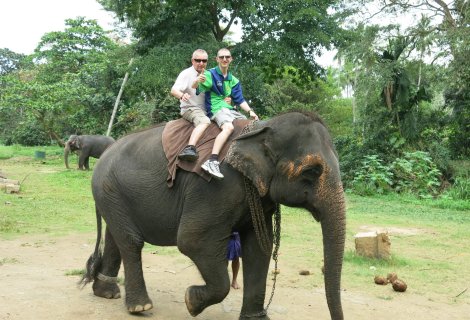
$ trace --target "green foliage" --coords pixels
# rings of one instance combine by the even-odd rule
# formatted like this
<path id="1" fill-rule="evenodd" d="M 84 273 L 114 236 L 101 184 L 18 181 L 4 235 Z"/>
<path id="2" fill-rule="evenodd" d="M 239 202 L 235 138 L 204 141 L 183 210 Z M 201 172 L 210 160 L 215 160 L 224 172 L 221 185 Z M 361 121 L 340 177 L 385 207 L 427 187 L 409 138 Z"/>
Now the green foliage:
<path id="1" fill-rule="evenodd" d="M 324 105 L 320 107 L 318 111 L 327 124 L 330 131 L 333 137 L 345 136 L 349 136 L 353 134 L 353 130 L 354 128 L 353 123 L 352 100 L 349 98 L 340 98 L 330 97 L 325 103 Z"/>
<path id="2" fill-rule="evenodd" d="M 137 0 L 133 1 L 117 0 L 100 0 L 104 7 L 114 12 L 132 28 L 137 39 L 137 51 L 143 55 L 153 49 L 164 46 L 174 46 L 182 43 L 193 44 L 193 47 L 201 47 L 201 44 L 216 42 L 219 48 L 231 43 L 228 37 L 231 25 L 241 22 L 243 33 L 243 42 L 234 46 L 232 53 L 246 63 L 259 69 L 270 83 L 277 79 L 283 68 L 279 64 L 296 66 L 299 76 L 303 79 L 320 74 L 322 69 L 314 61 L 314 56 L 319 54 L 323 48 L 331 48 L 333 44 L 342 42 L 344 36 L 338 20 L 339 14 L 330 14 L 328 9 L 341 2 L 334 0 L 315 1 L 311 0 L 301 1 L 267 0 L 246 1 L 228 0 L 213 2 L 188 0 L 168 1 L 157 1 Z"/>
<path id="3" fill-rule="evenodd" d="M 446 101 L 449 107 L 452 111 L 451 116 L 451 125 L 449 126 L 451 131 L 449 135 L 449 142 L 450 148 L 455 158 L 469 158 L 470 156 L 470 100 L 470 84 L 468 81 L 459 88 L 453 87 L 454 88 L 449 88 L 445 95 Z"/>
<path id="4" fill-rule="evenodd" d="M 376 193 L 383 194 L 392 190 L 393 178 L 393 174 L 390 169 L 390 168 L 383 164 L 377 155 L 369 155 L 371 156 L 366 156 L 362 162 L 362 165 L 356 173 L 352 185 L 354 192 L 360 195 L 372 195 Z"/>
<path id="5" fill-rule="evenodd" d="M 117 47 L 96 22 L 97 21 L 80 18 L 66 20 L 66 27 L 64 31 L 47 33 L 42 38 L 34 54 L 30 58 L 34 58 L 35 63 L 0 78 L 1 93 L 0 98 L 0 140 L 11 143 L 24 143 L 32 144 L 45 143 L 41 138 L 45 135 L 61 144 L 63 138 L 73 133 L 83 134 L 104 133 L 107 127 L 112 108 L 120 83 L 118 73 L 122 64 L 128 65 L 127 55 L 123 63 L 114 57 L 113 53 L 118 51 Z M 29 137 L 25 143 L 26 132 L 22 133 L 18 128 L 25 124 L 29 127 L 39 128 L 42 132 L 34 142 Z"/>
<path id="6" fill-rule="evenodd" d="M 408 193 L 423 197 L 437 196 L 439 190 L 441 173 L 436 166 L 427 152 L 417 151 L 415 152 L 406 152 L 400 157 L 388 164 L 383 162 L 377 155 L 373 155 L 365 156 L 361 167 L 356 172 L 350 188 L 357 194 L 362 195 L 384 194 L 393 191 L 399 193 Z"/>
<path id="7" fill-rule="evenodd" d="M 6 141 L 5 142 L 6 145 L 16 144 L 20 144 L 26 146 L 34 146 L 49 145 L 51 142 L 51 138 L 40 128 L 36 122 L 30 121 L 26 121 L 18 124 L 20 125 L 12 131 L 10 135 L 5 136 Z"/>
<path id="8" fill-rule="evenodd" d="M 342 43 L 344 35 L 336 16 L 328 13 L 328 9 L 338 3 L 337 1 L 306 1 L 263 0 L 259 1 L 253 1 L 253 5 L 250 11 L 242 12 L 243 42 L 239 49 L 243 58 L 253 64 L 262 68 L 262 72 L 266 75 L 267 81 L 273 81 L 278 78 L 283 71 L 278 69 L 282 60 L 284 65 L 295 66 L 298 71 L 298 77 L 304 79 L 317 75 L 322 72 L 312 57 L 319 54 L 322 48 L 330 48 L 333 43 Z"/>
<path id="9" fill-rule="evenodd" d="M 424 197 L 431 195 L 432 196 L 437 194 L 440 183 L 439 179 L 441 174 L 427 152 L 418 151 L 414 152 L 405 152 L 402 158 L 398 158 L 391 164 L 391 168 L 394 178 L 394 190 L 399 193 L 406 192 L 415 194 Z"/>
<path id="10" fill-rule="evenodd" d="M 0 76 L 5 75 L 20 69 L 22 63 L 25 59 L 26 56 L 22 54 L 16 53 L 6 48 L 1 49 L 0 47 Z"/>
<path id="11" fill-rule="evenodd" d="M 468 177 L 459 177 L 455 178 L 453 185 L 449 188 L 445 194 L 445 196 L 451 197 L 449 198 L 451 199 L 455 199 L 455 200 L 459 199 L 464 200 L 470 200 L 470 177 L 466 176 Z"/>
<path id="12" fill-rule="evenodd" d="M 343 184 L 346 188 L 350 188 L 356 172 L 362 161 L 364 157 L 364 154 L 370 154 L 373 152 L 364 152 L 363 146 L 357 138 L 353 135 L 349 135 L 345 136 L 339 136 L 334 138 L 334 143 L 336 148 L 339 155 L 339 161 L 341 172 L 341 176 Z"/>
<path id="13" fill-rule="evenodd" d="M 43 81 L 47 83 L 60 81 L 65 76 L 70 73 L 75 74 L 79 73 L 84 65 L 97 63 L 103 59 L 103 52 L 113 49 L 115 45 L 111 39 L 107 37 L 105 31 L 99 26 L 95 20 L 87 20 L 83 17 L 78 17 L 75 19 L 66 19 L 65 22 L 66 27 L 64 31 L 57 31 L 46 33 L 41 39 L 35 51 L 35 58 L 42 63 L 44 70 L 38 77 Z"/>

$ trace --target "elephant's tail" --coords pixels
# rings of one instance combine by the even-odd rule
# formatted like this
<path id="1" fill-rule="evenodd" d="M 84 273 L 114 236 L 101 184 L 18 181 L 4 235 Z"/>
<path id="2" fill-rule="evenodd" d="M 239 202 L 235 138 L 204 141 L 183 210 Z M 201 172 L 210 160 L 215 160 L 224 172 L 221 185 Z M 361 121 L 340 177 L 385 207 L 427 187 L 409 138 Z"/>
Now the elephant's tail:
<path id="1" fill-rule="evenodd" d="M 82 279 L 78 282 L 82 289 L 88 283 L 93 281 L 97 275 L 100 269 L 102 261 L 102 251 L 100 246 L 102 230 L 102 220 L 97 207 L 95 205 L 97 224 L 97 236 L 95 248 L 94 252 L 87 261 L 86 265 L 86 269 Z"/>

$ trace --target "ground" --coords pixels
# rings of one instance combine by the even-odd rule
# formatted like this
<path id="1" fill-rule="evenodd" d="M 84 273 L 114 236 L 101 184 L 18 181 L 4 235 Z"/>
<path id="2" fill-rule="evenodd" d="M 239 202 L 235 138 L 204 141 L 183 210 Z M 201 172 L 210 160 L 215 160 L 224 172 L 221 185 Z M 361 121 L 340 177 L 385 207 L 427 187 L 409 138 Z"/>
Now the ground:
<path id="1" fill-rule="evenodd" d="M 186 309 L 184 301 L 184 292 L 188 285 L 202 283 L 201 277 L 190 260 L 179 254 L 163 255 L 158 252 L 147 251 L 143 253 L 144 270 L 148 291 L 154 303 L 153 309 L 138 316 L 129 315 L 125 309 L 123 299 L 109 300 L 93 296 L 90 284 L 82 289 L 77 287 L 78 275 L 69 275 L 83 268 L 86 260 L 93 250 L 95 234 L 79 233 L 62 237 L 32 236 L 25 236 L 11 240 L 1 240 L 0 245 L 0 319 L 30 319 L 41 320 L 64 319 L 72 320 L 81 319 L 178 319 L 192 319 Z M 404 319 L 467 319 L 470 312 L 470 304 L 447 304 L 430 300 L 408 291 L 404 293 L 394 293 L 393 299 L 388 300 L 358 292 L 344 290 L 342 294 L 345 319 Z M 280 276 L 282 280 L 277 283 L 274 297 L 268 312 L 272 320 L 299 319 L 330 319 L 322 287 L 306 289 L 296 285 L 299 277 L 298 271 L 282 268 Z M 237 320 L 242 301 L 242 290 L 231 289 L 230 293 L 223 302 L 208 308 L 195 319 L 204 320 Z M 271 292 L 272 284 L 270 279 L 267 290 L 267 302 Z"/>

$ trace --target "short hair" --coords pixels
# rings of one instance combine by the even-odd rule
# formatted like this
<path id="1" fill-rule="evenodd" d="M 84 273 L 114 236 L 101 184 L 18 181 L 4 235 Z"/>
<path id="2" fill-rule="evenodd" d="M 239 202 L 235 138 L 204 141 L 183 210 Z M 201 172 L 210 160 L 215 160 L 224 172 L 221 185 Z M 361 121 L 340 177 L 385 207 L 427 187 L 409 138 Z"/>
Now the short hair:
<path id="1" fill-rule="evenodd" d="M 222 48 L 218 50 L 217 55 L 218 56 L 220 55 L 218 54 L 222 51 L 227 51 L 231 54 L 230 50 L 227 48 Z"/>
<path id="2" fill-rule="evenodd" d="M 192 57 L 193 58 L 198 54 L 203 54 L 208 55 L 206 51 L 202 49 L 197 49 L 193 52 Z"/>

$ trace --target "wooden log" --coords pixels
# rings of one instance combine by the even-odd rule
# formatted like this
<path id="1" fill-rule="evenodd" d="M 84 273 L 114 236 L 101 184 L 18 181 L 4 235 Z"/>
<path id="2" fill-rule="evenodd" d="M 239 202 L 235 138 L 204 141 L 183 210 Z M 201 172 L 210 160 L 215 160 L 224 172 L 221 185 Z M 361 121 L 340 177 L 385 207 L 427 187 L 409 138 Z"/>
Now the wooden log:
<path id="1" fill-rule="evenodd" d="M 5 184 L 14 184 L 18 185 L 20 184 L 18 180 L 7 179 L 5 178 L 0 178 L 0 183 Z"/>
<path id="2" fill-rule="evenodd" d="M 391 258 L 391 248 L 390 250 L 391 243 L 387 233 L 378 233 L 375 231 L 373 232 L 365 232 L 359 233 L 355 235 L 355 243 L 356 253 L 359 255 L 372 258 L 388 259 Z"/>

